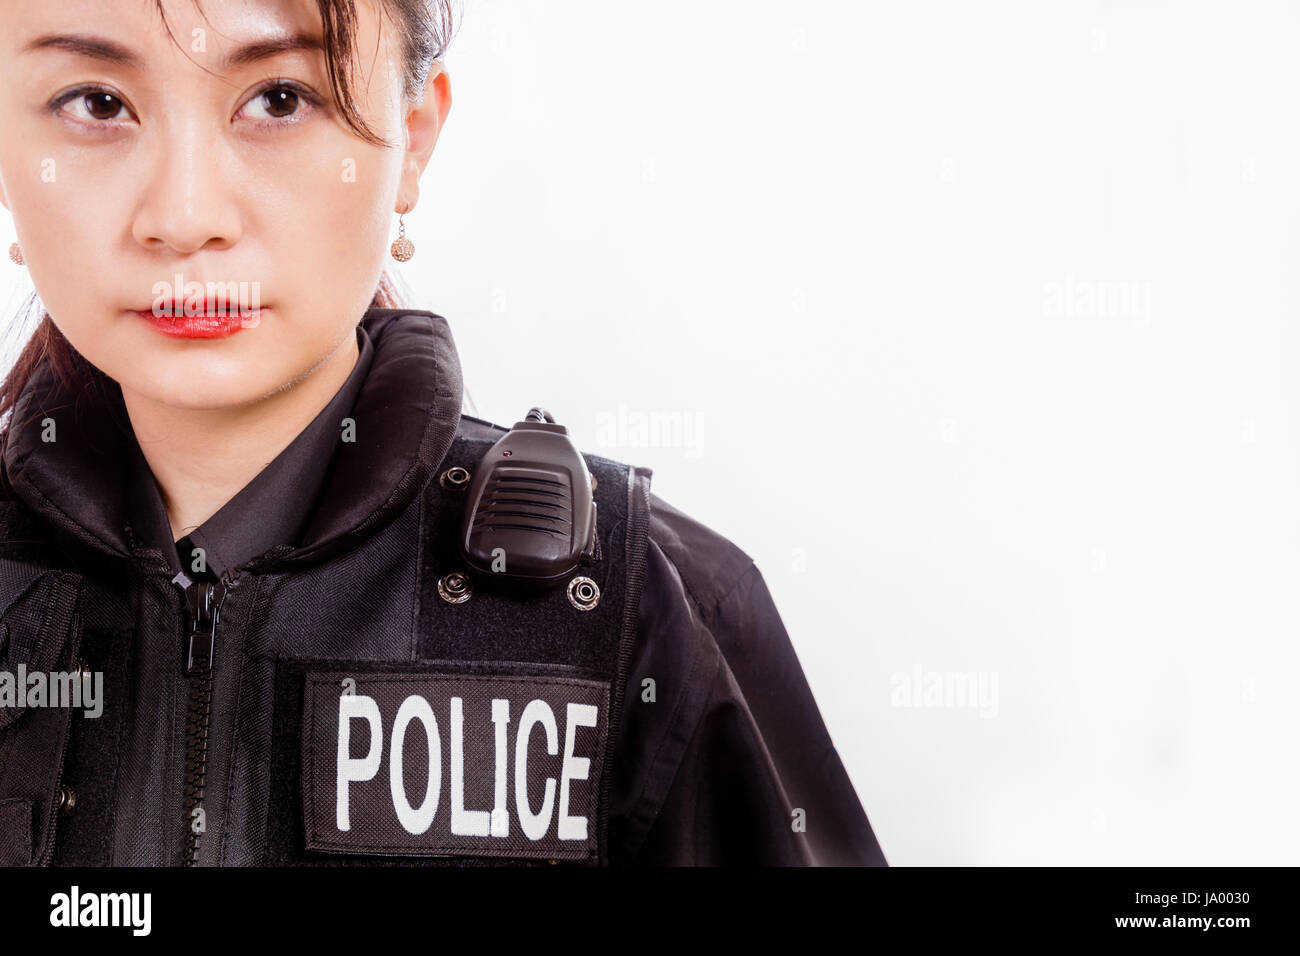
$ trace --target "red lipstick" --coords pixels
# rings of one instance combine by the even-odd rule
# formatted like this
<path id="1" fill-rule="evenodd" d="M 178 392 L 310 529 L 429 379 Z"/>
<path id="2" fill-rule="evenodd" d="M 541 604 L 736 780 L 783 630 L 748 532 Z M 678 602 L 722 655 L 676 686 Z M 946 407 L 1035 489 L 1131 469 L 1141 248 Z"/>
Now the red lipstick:
<path id="1" fill-rule="evenodd" d="M 186 314 L 182 311 L 174 316 L 166 312 L 156 313 L 152 310 L 130 310 L 148 323 L 156 330 L 171 337 L 197 339 L 213 339 L 226 337 L 247 328 L 253 328 L 260 322 L 267 308 L 263 307 L 254 310 L 242 311 L 238 310 L 208 313 Z"/>

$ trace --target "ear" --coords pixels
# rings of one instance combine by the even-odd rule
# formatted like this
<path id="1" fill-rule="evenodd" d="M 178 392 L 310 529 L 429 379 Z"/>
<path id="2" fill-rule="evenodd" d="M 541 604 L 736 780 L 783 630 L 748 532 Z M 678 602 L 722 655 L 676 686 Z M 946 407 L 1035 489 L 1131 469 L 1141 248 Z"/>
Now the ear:
<path id="1" fill-rule="evenodd" d="M 441 61 L 435 60 L 431 66 L 422 101 L 408 111 L 405 127 L 407 144 L 400 184 L 397 211 L 408 211 L 415 206 L 419 193 L 419 180 L 429 161 L 451 106 L 451 96 L 449 75 Z"/>

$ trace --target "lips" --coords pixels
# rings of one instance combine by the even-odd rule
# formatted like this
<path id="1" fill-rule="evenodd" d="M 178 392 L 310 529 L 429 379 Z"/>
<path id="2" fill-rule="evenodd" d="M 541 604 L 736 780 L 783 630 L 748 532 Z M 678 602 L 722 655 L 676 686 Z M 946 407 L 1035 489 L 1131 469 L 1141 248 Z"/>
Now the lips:
<path id="1" fill-rule="evenodd" d="M 157 331 L 169 337 L 195 339 L 213 339 L 226 337 L 243 330 L 256 327 L 269 311 L 270 306 L 262 306 L 256 309 L 241 310 L 236 308 L 187 314 L 183 311 L 171 316 L 164 310 L 156 313 L 152 308 L 127 310 L 139 317 Z"/>

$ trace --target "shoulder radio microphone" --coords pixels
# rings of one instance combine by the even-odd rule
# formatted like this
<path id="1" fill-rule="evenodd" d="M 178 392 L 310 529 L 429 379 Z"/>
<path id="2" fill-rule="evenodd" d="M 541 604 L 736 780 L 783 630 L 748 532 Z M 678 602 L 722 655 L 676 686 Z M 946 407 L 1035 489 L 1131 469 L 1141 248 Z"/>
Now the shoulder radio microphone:
<path id="1" fill-rule="evenodd" d="M 566 432 L 545 409 L 534 407 L 487 451 L 472 477 L 459 538 L 463 555 L 470 568 L 484 576 L 543 585 L 559 584 L 583 563 L 598 556 L 594 481 L 582 456 Z"/>

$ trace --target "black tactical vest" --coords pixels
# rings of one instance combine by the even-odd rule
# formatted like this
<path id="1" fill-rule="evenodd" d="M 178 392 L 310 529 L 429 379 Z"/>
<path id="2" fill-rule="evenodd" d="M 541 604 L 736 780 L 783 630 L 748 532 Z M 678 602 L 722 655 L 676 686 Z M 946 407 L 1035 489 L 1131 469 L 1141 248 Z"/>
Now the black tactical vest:
<path id="1" fill-rule="evenodd" d="M 166 573 L 151 573 L 147 549 L 131 563 L 77 547 L 19 501 L 0 501 L 0 675 L 10 673 L 11 702 L 0 684 L 0 864 L 222 865 L 475 864 L 606 864 L 610 786 L 645 559 L 650 470 L 584 454 L 595 483 L 598 551 L 577 573 L 594 580 L 600 598 L 587 610 L 563 584 L 535 592 L 476 578 L 467 597 L 455 572 L 466 571 L 456 543 L 467 486 L 445 480 L 454 466 L 471 471 L 505 429 L 464 416 L 449 449 L 428 483 L 394 519 L 317 564 L 277 566 L 274 552 L 236 575 L 215 601 L 197 581 L 186 594 Z M 50 702 L 76 700 L 74 684 L 89 688 L 102 675 L 101 714 Z M 54 675 L 42 699 L 31 683 L 36 675 Z"/>

